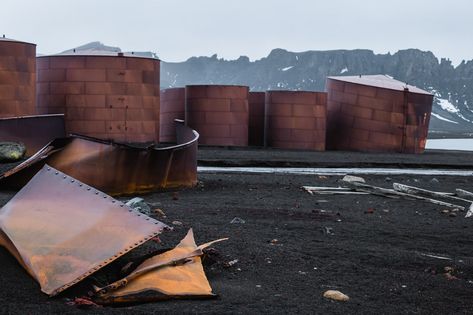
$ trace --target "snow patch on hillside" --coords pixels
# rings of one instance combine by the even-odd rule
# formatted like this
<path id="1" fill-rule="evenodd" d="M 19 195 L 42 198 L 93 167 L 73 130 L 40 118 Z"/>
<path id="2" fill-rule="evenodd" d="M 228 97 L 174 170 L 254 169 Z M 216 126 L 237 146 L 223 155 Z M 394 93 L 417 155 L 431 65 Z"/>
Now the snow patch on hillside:
<path id="1" fill-rule="evenodd" d="M 295 66 L 291 66 L 283 68 L 282 67 L 281 71 L 287 71 L 293 68 Z"/>
<path id="2" fill-rule="evenodd" d="M 348 68 L 347 67 L 343 68 L 340 72 L 340 74 L 342 74 L 348 72 Z"/>
<path id="3" fill-rule="evenodd" d="M 443 121 L 445 121 L 451 123 L 458 124 L 458 122 L 453 121 L 443 117 L 437 114 L 432 112 L 431 115 Z"/>
<path id="4" fill-rule="evenodd" d="M 437 101 L 437 103 L 442 109 L 451 113 L 458 113 L 459 111 L 459 109 L 449 101 L 450 100 L 438 98 Z"/>

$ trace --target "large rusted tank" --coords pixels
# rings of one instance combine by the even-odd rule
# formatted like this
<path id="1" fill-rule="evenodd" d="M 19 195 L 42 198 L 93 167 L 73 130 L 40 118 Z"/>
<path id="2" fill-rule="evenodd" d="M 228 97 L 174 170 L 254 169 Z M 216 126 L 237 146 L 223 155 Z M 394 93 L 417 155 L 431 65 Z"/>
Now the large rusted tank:
<path id="1" fill-rule="evenodd" d="M 185 116 L 185 88 L 172 88 L 161 90 L 160 95 L 160 142 L 176 142 L 176 134 L 175 119 L 184 120 Z"/>
<path id="2" fill-rule="evenodd" d="M 264 146 L 264 128 L 265 106 L 265 92 L 249 92 L 249 96 L 248 100 L 249 104 L 249 117 L 248 140 L 250 146 Z"/>
<path id="3" fill-rule="evenodd" d="M 433 95 L 414 86 L 411 86 L 384 75 L 369 75 L 365 76 L 328 77 L 326 84 L 326 89 L 328 93 L 328 107 L 327 148 L 335 150 L 386 152 L 422 153 L 425 148 L 433 99 Z"/>
<path id="4" fill-rule="evenodd" d="M 294 149 L 304 149 L 321 151 L 325 150 L 326 122 L 326 113 L 327 95 L 323 92 L 293 91 L 267 91 L 265 104 L 266 108 L 266 119 L 265 123 L 266 145 L 272 147 Z"/>
<path id="5" fill-rule="evenodd" d="M 200 133 L 199 144 L 221 146 L 248 146 L 248 98 L 249 88 L 245 86 L 215 85 L 190 85 L 186 87 L 186 102 L 185 106 L 186 124 Z"/>
<path id="6" fill-rule="evenodd" d="M 36 69 L 36 45 L 29 43 L 14 40 L 3 37 L 0 37 L 0 118 L 27 116 L 36 114 L 35 107 Z"/>
<path id="7" fill-rule="evenodd" d="M 37 58 L 37 67 L 38 71 L 37 90 L 38 112 L 48 114 L 65 113 L 66 131 L 102 139 L 133 143 L 138 142 L 159 141 L 160 63 L 159 59 L 138 57 L 131 54 L 103 52 L 98 52 L 93 54 L 83 55 L 76 53 L 42 56 Z"/>

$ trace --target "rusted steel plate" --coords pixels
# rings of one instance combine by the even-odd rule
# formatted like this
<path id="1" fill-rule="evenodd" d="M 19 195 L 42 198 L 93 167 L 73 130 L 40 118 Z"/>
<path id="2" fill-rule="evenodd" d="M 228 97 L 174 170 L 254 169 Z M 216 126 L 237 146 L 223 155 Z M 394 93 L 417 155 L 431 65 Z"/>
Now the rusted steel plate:
<path id="1" fill-rule="evenodd" d="M 164 253 L 152 257 L 146 260 L 131 273 L 126 277 L 111 284 L 103 288 L 97 289 L 98 302 L 104 304 L 109 304 L 139 302 L 158 300 L 173 298 L 207 298 L 215 296 L 206 277 L 200 258 L 203 254 L 202 250 L 215 243 L 227 239 L 221 239 L 198 246 L 195 243 L 193 231 L 190 229 L 186 236 L 175 248 Z"/>
<path id="2" fill-rule="evenodd" d="M 0 175 L 0 185 L 7 187 L 16 188 L 21 187 L 46 163 L 73 177 L 112 195 L 118 195 L 149 192 L 167 188 L 188 187 L 197 184 L 197 142 L 199 134 L 195 131 L 185 126 L 182 121 L 177 121 L 177 145 L 169 147 L 157 147 L 151 146 L 145 148 L 105 141 L 97 139 L 78 136 L 54 140 L 34 156 L 10 171 Z"/>
<path id="3" fill-rule="evenodd" d="M 43 115 L 27 116 L 7 118 L 0 118 L 0 141 L 7 141 L 22 142 L 27 147 L 26 156 L 31 156 L 53 140 L 57 138 L 65 137 L 64 114 L 58 114 L 56 115 Z"/>
<path id="4" fill-rule="evenodd" d="M 29 273 L 39 282 L 42 291 L 51 296 L 55 295 L 75 284 L 139 245 L 157 235 L 166 227 L 163 223 L 146 216 L 130 208 L 121 202 L 86 184 L 49 166 L 45 165 L 24 188 L 19 191 L 0 211 L 0 244 L 6 247 Z"/>

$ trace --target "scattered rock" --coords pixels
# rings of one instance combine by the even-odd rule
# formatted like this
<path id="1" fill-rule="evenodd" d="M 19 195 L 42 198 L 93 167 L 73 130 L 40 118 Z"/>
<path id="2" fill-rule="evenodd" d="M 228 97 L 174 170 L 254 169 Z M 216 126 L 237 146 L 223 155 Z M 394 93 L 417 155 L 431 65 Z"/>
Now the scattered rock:
<path id="1" fill-rule="evenodd" d="M 450 212 L 452 213 L 449 213 L 449 217 L 456 217 L 457 215 L 458 214 L 454 212 Z"/>
<path id="2" fill-rule="evenodd" d="M 0 162 L 14 162 L 20 160 L 24 156 L 26 152 L 26 148 L 24 144 L 20 143 L 12 142 L 0 142 Z"/>
<path id="3" fill-rule="evenodd" d="M 329 227 L 323 227 L 323 231 L 325 235 L 334 235 L 333 228 Z"/>
<path id="4" fill-rule="evenodd" d="M 323 296 L 326 298 L 337 301 L 348 301 L 349 299 L 349 297 L 343 293 L 337 290 L 328 290 L 324 292 Z"/>
<path id="5" fill-rule="evenodd" d="M 245 220 L 242 219 L 238 217 L 233 218 L 230 222 L 230 224 L 245 224 Z"/>
<path id="6" fill-rule="evenodd" d="M 172 221 L 172 224 L 176 226 L 181 226 L 184 224 L 180 221 L 179 221 L 175 220 L 177 221 Z"/>
<path id="7" fill-rule="evenodd" d="M 430 183 L 439 183 L 439 180 L 435 178 L 432 178 L 430 181 Z"/>
<path id="8" fill-rule="evenodd" d="M 389 182 L 393 180 L 391 179 L 393 178 L 387 177 L 386 176 L 385 181 Z"/>
<path id="9" fill-rule="evenodd" d="M 358 182 L 365 183 L 365 180 L 361 177 L 354 176 L 350 175 L 347 175 L 343 177 L 342 181 L 349 182 Z"/>
<path id="10" fill-rule="evenodd" d="M 224 267 L 228 268 L 233 266 L 238 263 L 239 260 L 237 259 L 236 259 L 229 261 L 224 263 L 224 265 L 223 263 Z"/>
<path id="11" fill-rule="evenodd" d="M 375 209 L 373 208 L 369 208 L 363 213 L 368 214 L 373 214 L 375 211 Z"/>
<path id="12" fill-rule="evenodd" d="M 328 177 L 327 176 L 319 175 L 318 178 L 321 179 L 327 179 Z"/>
<path id="13" fill-rule="evenodd" d="M 150 215 L 151 213 L 151 209 L 149 205 L 145 202 L 143 198 L 137 197 L 135 197 L 126 202 L 126 205 L 146 215 Z"/>
<path id="14" fill-rule="evenodd" d="M 179 199 L 179 195 L 178 192 L 173 192 L 172 196 L 172 200 L 178 200 Z"/>
<path id="15" fill-rule="evenodd" d="M 163 218 L 166 218 L 166 215 L 162 209 L 158 208 L 157 208 L 153 210 L 154 214 L 155 214 Z"/>

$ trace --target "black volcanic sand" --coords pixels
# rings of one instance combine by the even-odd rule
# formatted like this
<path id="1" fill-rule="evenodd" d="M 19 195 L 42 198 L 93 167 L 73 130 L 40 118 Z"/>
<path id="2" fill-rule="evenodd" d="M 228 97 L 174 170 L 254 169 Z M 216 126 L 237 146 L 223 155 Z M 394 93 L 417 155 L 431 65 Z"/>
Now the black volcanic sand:
<path id="1" fill-rule="evenodd" d="M 473 314 L 473 219 L 464 219 L 464 212 L 454 216 L 442 213 L 443 207 L 420 201 L 389 199 L 373 195 L 312 196 L 299 188 L 303 185 L 337 186 L 341 176 L 217 174 L 199 174 L 199 187 L 181 191 L 176 194 L 169 192 L 144 195 L 145 200 L 164 211 L 168 217 L 159 219 L 171 226 L 173 221 L 180 221 L 184 225 L 174 225 L 174 231 L 161 235 L 162 246 L 153 243 L 145 246 L 146 251 L 174 246 L 192 226 L 198 243 L 229 236 L 230 240 L 216 246 L 218 263 L 206 267 L 207 275 L 215 293 L 220 297 L 213 300 L 191 300 L 169 301 L 116 308 L 107 307 L 84 310 L 66 304 L 70 297 L 86 295 L 90 281 L 104 282 L 105 276 L 98 274 L 92 279 L 54 298 L 47 297 L 7 251 L 0 249 L 1 313 L 28 314 L 63 313 L 92 314 L 113 313 L 121 314 L 138 313 L 250 313 L 388 314 Z M 452 191 L 456 188 L 473 190 L 473 178 L 467 177 L 427 176 L 364 176 L 368 183 L 391 188 L 393 181 L 440 191 Z M 322 295 L 328 289 L 340 290 L 350 297 L 349 302 L 336 302 L 325 299 Z M 0 205 L 6 203 L 15 193 L 2 191 L 0 195 Z M 116 272 L 127 259 L 125 258 L 106 269 L 110 273 Z M 245 223 L 230 224 L 235 217 L 243 219 Z M 429 257 L 424 254 L 450 257 L 450 260 Z M 237 263 L 229 268 L 223 264 L 236 259 Z M 452 268 L 450 274 L 446 274 L 445 267 Z"/>

